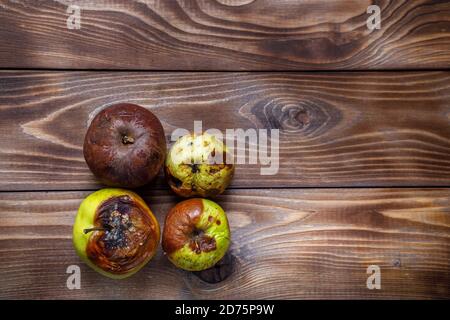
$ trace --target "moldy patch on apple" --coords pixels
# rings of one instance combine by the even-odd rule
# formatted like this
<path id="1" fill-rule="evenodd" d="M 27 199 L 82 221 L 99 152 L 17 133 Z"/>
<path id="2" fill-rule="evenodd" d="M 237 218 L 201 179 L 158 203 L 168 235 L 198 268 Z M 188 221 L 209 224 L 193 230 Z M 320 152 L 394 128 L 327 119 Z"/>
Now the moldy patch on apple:
<path id="1" fill-rule="evenodd" d="M 89 241 L 86 251 L 88 257 L 95 265 L 108 272 L 116 274 L 125 274 L 146 260 L 154 250 L 155 242 L 150 240 L 157 237 L 155 228 L 150 217 L 138 203 L 132 200 L 128 195 L 113 197 L 103 202 L 97 210 L 94 220 L 94 228 L 84 230 L 85 233 L 93 232 L 89 239 Z"/>

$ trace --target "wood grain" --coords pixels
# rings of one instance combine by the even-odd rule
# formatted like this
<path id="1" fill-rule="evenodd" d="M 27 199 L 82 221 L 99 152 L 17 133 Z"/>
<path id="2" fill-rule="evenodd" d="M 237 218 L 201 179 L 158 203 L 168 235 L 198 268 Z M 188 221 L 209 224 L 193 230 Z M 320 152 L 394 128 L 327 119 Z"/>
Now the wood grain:
<path id="1" fill-rule="evenodd" d="M 176 269 L 161 253 L 136 275 L 124 281 L 116 281 L 105 278 L 86 267 L 75 254 L 71 242 L 71 229 L 77 208 L 86 192 L 28 192 L 1 193 L 0 204 L 0 294 L 0 298 L 65 299 L 165 298 L 170 299 L 252 299 L 281 298 L 285 299 L 346 298 L 370 299 L 375 298 L 450 298 L 450 189 L 330 189 L 322 190 L 231 190 L 218 200 L 229 215 L 233 241 L 231 252 L 235 259 L 235 270 L 229 278 L 218 284 L 206 284 L 190 273 Z M 177 199 L 166 191 L 156 191 L 144 196 L 160 222 Z M 80 265 L 82 271 L 81 290 L 67 290 L 65 269 L 72 264 Z M 366 289 L 367 267 L 373 264 L 380 266 L 382 290 Z"/>
<path id="2" fill-rule="evenodd" d="M 1 71 L 0 79 L 0 190 L 85 190 L 99 187 L 83 160 L 82 145 L 89 120 L 103 107 L 116 102 L 134 102 L 151 109 L 162 121 L 168 140 L 176 128 L 193 129 L 195 120 L 202 120 L 204 129 L 217 128 L 224 132 L 228 128 L 280 129 L 280 168 L 276 175 L 261 175 L 261 163 L 238 165 L 232 188 L 250 187 L 254 188 L 265 187 L 446 186 L 450 185 L 450 72 L 326 73 L 158 73 L 134 72 L 29 72 Z M 156 187 L 166 187 L 161 178 L 155 183 Z"/>
<path id="3" fill-rule="evenodd" d="M 435 0 L 319 0 L 315 1 L 297 0 L 169 0 L 122 1 L 118 0 L 77 0 L 73 1 L 57 0 L 0 0 L 0 67 L 17 68 L 125 69 L 170 70 L 265 70 L 394 69 L 450 68 L 450 2 Z M 81 9 L 81 30 L 69 30 L 65 24 L 69 16 L 66 12 L 68 3 L 79 5 Z M 381 30 L 370 31 L 366 24 L 368 18 L 367 9 L 370 4 L 377 4 L 381 9 Z"/>

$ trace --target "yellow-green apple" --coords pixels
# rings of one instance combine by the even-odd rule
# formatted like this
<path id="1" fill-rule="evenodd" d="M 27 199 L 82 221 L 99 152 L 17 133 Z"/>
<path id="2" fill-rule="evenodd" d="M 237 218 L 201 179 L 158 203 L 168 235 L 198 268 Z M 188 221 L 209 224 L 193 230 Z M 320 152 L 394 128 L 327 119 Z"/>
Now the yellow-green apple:
<path id="1" fill-rule="evenodd" d="M 135 193 L 127 190 L 114 188 L 107 188 L 94 192 L 83 200 L 77 213 L 73 229 L 73 244 L 80 258 L 92 268 L 102 274 L 111 278 L 118 279 L 129 277 L 143 267 L 155 255 L 160 239 L 160 229 L 158 221 L 142 198 Z"/>
<path id="2" fill-rule="evenodd" d="M 212 267 L 224 256 L 228 249 L 230 244 L 230 231 L 227 217 L 223 209 L 216 203 L 208 199 L 195 198 L 183 201 L 172 208 L 166 217 L 163 231 L 162 244 L 164 251 L 171 262 L 178 267 L 190 271 L 201 271 Z"/>
<path id="3" fill-rule="evenodd" d="M 177 140 L 171 148 L 167 156 L 165 164 L 165 173 L 167 182 L 173 191 L 177 194 L 184 197 L 198 196 L 203 197 L 213 197 L 223 192 L 229 185 L 233 176 L 235 167 L 233 163 L 229 160 L 231 157 L 226 146 L 222 141 L 214 136 L 207 133 L 201 134 L 192 134 L 186 135 Z"/>

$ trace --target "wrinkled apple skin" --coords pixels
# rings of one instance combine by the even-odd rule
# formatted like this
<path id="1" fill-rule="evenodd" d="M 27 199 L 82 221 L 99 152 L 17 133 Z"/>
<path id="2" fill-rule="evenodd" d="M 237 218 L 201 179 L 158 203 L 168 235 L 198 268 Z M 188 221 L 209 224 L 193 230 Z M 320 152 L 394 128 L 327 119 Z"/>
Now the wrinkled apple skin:
<path id="1" fill-rule="evenodd" d="M 160 227 L 157 220 L 142 198 L 134 192 L 128 190 L 116 188 L 106 188 L 97 191 L 91 194 L 82 201 L 75 219 L 75 222 L 73 228 L 73 244 L 78 255 L 86 264 L 96 271 L 105 276 L 114 279 L 124 279 L 136 273 L 150 261 L 156 252 L 156 250 L 144 261 L 132 271 L 125 274 L 115 274 L 107 272 L 96 265 L 89 259 L 86 253 L 86 249 L 88 244 L 91 233 L 84 233 L 83 230 L 93 228 L 94 226 L 94 220 L 97 208 L 101 205 L 101 203 L 112 197 L 128 195 L 135 201 L 139 203 L 143 208 L 147 210 L 152 221 L 155 227 L 156 237 L 155 241 L 159 244 L 160 238 Z"/>
<path id="2" fill-rule="evenodd" d="M 166 223 L 164 228 L 162 244 L 165 252 L 172 263 L 179 268 L 189 271 L 201 271 L 213 267 L 226 253 L 229 248 L 231 236 L 227 217 L 223 209 L 216 203 L 210 200 L 197 198 L 186 200 L 176 205 L 169 213 L 166 218 Z M 215 248 L 210 251 L 206 251 L 196 252 L 192 247 L 190 231 L 192 227 L 203 232 L 205 236 L 213 238 L 215 242 Z"/>
<path id="3" fill-rule="evenodd" d="M 108 107 L 100 111 L 93 119 L 87 131 L 83 146 L 83 153 L 87 164 L 92 172 L 102 183 L 111 187 L 136 188 L 147 184 L 154 179 L 163 167 L 167 149 L 164 130 L 160 121 L 152 112 L 138 105 L 127 103 L 120 103 Z"/>
<path id="4" fill-rule="evenodd" d="M 186 135 L 177 140 L 168 153 L 165 164 L 165 173 L 167 182 L 173 191 L 180 196 L 185 197 L 199 196 L 202 197 L 213 197 L 223 193 L 230 183 L 234 174 L 235 164 L 227 163 L 226 159 L 230 156 L 226 147 L 223 142 L 217 139 L 212 135 L 204 133 L 200 135 L 194 134 Z M 215 163 L 210 160 L 217 160 Z"/>

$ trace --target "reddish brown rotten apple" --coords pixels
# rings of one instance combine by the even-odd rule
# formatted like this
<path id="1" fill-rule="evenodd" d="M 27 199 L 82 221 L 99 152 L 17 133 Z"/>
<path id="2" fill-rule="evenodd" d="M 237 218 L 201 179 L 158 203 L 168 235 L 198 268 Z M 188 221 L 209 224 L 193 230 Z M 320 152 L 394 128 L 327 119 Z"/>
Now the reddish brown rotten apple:
<path id="1" fill-rule="evenodd" d="M 83 150 L 85 159 L 92 172 L 106 185 L 133 188 L 143 186 L 152 180 L 158 173 L 163 165 L 166 153 L 166 144 L 164 130 L 158 118 L 151 112 L 144 108 L 133 104 L 123 103 L 108 107 L 95 116 L 88 130 L 84 142 Z"/>

